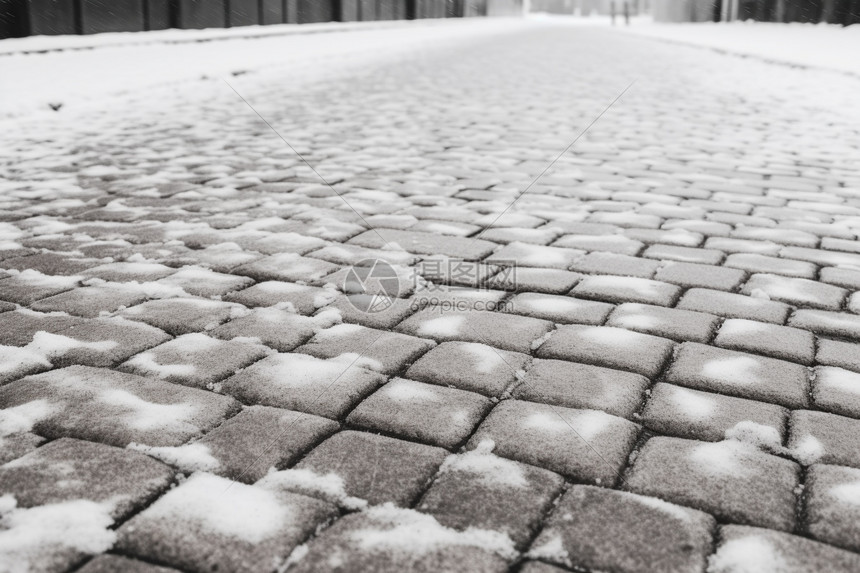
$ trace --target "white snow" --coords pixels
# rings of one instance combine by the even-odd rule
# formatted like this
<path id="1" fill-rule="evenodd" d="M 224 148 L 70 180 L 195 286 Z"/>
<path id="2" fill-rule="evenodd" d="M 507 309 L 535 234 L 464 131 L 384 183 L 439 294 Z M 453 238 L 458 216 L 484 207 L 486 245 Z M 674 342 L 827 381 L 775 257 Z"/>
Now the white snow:
<path id="1" fill-rule="evenodd" d="M 366 508 L 368 504 L 366 500 L 354 497 L 348 495 L 345 489 L 345 484 L 342 477 L 332 472 L 325 474 L 318 474 L 308 469 L 291 469 L 269 473 L 254 485 L 256 486 L 276 491 L 282 489 L 297 492 L 316 497 L 320 497 L 349 510 L 358 510 Z"/>
<path id="2" fill-rule="evenodd" d="M 811 465 L 817 462 L 826 452 L 822 443 L 812 435 L 804 435 L 795 441 L 791 447 L 786 451 L 791 455 L 800 463 L 805 466 Z"/>
<path id="3" fill-rule="evenodd" d="M 750 385 L 759 383 L 760 381 L 757 371 L 760 367 L 760 363 L 753 358 L 745 356 L 737 356 L 737 357 L 713 359 L 705 363 L 702 368 L 701 375 L 734 384 L 743 385 Z"/>
<path id="4" fill-rule="evenodd" d="M 816 68 L 821 68 L 860 75 L 860 31 L 857 26 L 842 27 L 838 25 L 793 23 L 789 24 L 758 22 L 714 23 L 710 22 L 674 24 L 640 22 L 628 27 L 619 26 L 617 30 L 658 39 L 694 45 L 734 54 L 753 56 L 771 61 Z"/>
<path id="5" fill-rule="evenodd" d="M 45 570 L 55 555 L 70 550 L 86 554 L 97 554 L 111 549 L 116 539 L 116 532 L 108 528 L 114 523 L 111 514 L 113 507 L 108 503 L 97 503 L 86 500 L 72 500 L 29 508 L 16 508 L 13 497 L 3 496 L 0 506 L 0 564 L 6 573 L 22 573 Z"/>
<path id="6" fill-rule="evenodd" d="M 721 545 L 716 554 L 710 557 L 708 573 L 775 573 L 791 570 L 777 548 L 768 540 L 762 536 L 751 534 L 744 537 L 728 541 Z"/>
<path id="7" fill-rule="evenodd" d="M 386 385 L 382 391 L 386 396 L 400 402 L 418 401 L 439 402 L 439 397 L 427 385 L 410 380 L 402 379 L 397 379 Z"/>
<path id="8" fill-rule="evenodd" d="M 125 390 L 119 389 L 110 389 L 102 392 L 97 398 L 101 402 L 127 410 L 126 423 L 133 428 L 145 431 L 160 428 L 185 427 L 191 424 L 191 420 L 197 411 L 197 407 L 189 403 L 171 404 L 162 404 L 149 402 Z"/>
<path id="9" fill-rule="evenodd" d="M 749 457 L 757 451 L 753 446 L 733 440 L 713 443 L 703 443 L 695 447 L 690 455 L 690 459 L 698 465 L 704 471 L 715 476 L 745 476 L 753 472 L 753 467 L 750 462 Z"/>
<path id="10" fill-rule="evenodd" d="M 488 374 L 501 367 L 505 367 L 506 364 L 499 351 L 487 345 L 475 343 L 465 343 L 460 345 L 460 349 L 470 355 L 472 359 L 472 368 L 476 373 Z"/>
<path id="11" fill-rule="evenodd" d="M 208 446 L 201 443 L 192 443 L 173 447 L 167 446 L 159 447 L 131 442 L 126 448 L 144 453 L 189 473 L 199 471 L 213 472 L 219 469 L 220 463 L 212 454 Z"/>
<path id="12" fill-rule="evenodd" d="M 449 316 L 443 316 L 422 321 L 417 330 L 418 336 L 427 336 L 432 337 L 436 336 L 443 337 L 454 337 L 458 335 L 466 319 L 465 315 L 451 315 Z"/>
<path id="13" fill-rule="evenodd" d="M 825 367 L 816 369 L 815 386 L 819 391 L 823 389 L 834 390 L 846 393 L 860 396 L 860 373 L 852 372 L 838 368 L 830 367 Z"/>
<path id="14" fill-rule="evenodd" d="M 277 534 L 293 518 L 292 513 L 278 498 L 275 492 L 260 487 L 250 486 L 206 473 L 196 473 L 179 486 L 171 490 L 143 513 L 141 517 L 177 524 L 184 523 L 252 543 L 258 543 Z"/>
<path id="15" fill-rule="evenodd" d="M 675 387 L 671 393 L 670 400 L 678 406 L 686 415 L 699 420 L 706 420 L 715 413 L 717 406 L 717 401 L 709 397 L 704 393 L 695 392 L 681 387 Z"/>
<path id="16" fill-rule="evenodd" d="M 836 498 L 839 502 L 855 506 L 860 506 L 860 481 L 855 481 L 835 486 L 828 490 L 828 494 Z"/>
<path id="17" fill-rule="evenodd" d="M 421 555 L 448 547 L 458 546 L 479 548 L 497 554 L 506 559 L 513 559 L 517 553 L 512 541 L 506 534 L 485 529 L 469 528 L 464 531 L 458 531 L 443 526 L 431 516 L 413 510 L 399 508 L 390 503 L 368 509 L 365 514 L 375 522 L 380 523 L 383 527 L 361 529 L 350 534 L 350 538 L 361 550 L 371 552 L 405 552 L 411 555 Z"/>
<path id="18" fill-rule="evenodd" d="M 564 547 L 564 542 L 559 531 L 553 531 L 544 541 L 539 545 L 534 545 L 528 553 L 528 556 L 535 559 L 543 559 L 552 562 L 560 563 L 568 566 L 572 566 L 572 561 L 568 552 Z"/>
<path id="19" fill-rule="evenodd" d="M 567 432 L 572 432 L 583 440 L 589 443 L 607 429 L 611 424 L 613 420 L 612 416 L 596 410 L 580 410 L 574 413 L 562 412 L 548 405 L 545 411 L 531 414 L 523 420 L 522 427 L 536 429 L 546 432 L 556 434 Z"/>
<path id="20" fill-rule="evenodd" d="M 0 410 L 0 438 L 22 432 L 30 431 L 36 423 L 52 414 L 56 409 L 47 399 L 38 399 L 20 405 L 7 408 Z"/>
<path id="21" fill-rule="evenodd" d="M 481 483 L 495 487 L 508 487 L 523 488 L 529 485 L 521 465 L 509 460 L 497 456 L 491 453 L 496 444 L 491 440 L 483 440 L 478 444 L 477 448 L 464 454 L 449 456 L 441 466 L 440 472 L 463 472 L 477 476 Z"/>
<path id="22" fill-rule="evenodd" d="M 725 438 L 741 442 L 773 452 L 778 452 L 782 451 L 782 440 L 779 431 L 774 427 L 757 423 L 748 420 L 739 422 L 725 431 Z"/>

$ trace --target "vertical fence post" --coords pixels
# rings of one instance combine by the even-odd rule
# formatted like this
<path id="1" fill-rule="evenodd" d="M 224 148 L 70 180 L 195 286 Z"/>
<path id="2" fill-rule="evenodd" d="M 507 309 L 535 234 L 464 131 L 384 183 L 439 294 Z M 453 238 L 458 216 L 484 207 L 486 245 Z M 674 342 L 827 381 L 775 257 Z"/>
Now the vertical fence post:
<path id="1" fill-rule="evenodd" d="M 405 18 L 408 20 L 412 20 L 416 19 L 416 4 L 417 0 L 406 0 L 406 11 Z"/>

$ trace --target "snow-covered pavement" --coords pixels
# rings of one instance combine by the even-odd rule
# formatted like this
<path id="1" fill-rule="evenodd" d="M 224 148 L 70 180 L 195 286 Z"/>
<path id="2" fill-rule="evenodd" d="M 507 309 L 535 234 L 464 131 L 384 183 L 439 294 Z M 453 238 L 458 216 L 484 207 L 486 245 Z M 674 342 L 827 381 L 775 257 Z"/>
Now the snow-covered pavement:
<path id="1" fill-rule="evenodd" d="M 0 501 L 0 571 L 146 572 L 277 571 L 641 572 L 858 571 L 860 560 L 860 118 L 855 101 L 860 79 L 831 71 L 785 67 L 588 26 L 571 26 L 547 20 L 432 23 L 378 30 L 30 55 L 88 73 L 55 93 L 68 96 L 58 112 L 38 109 L 51 86 L 32 84 L 34 106 L 10 89 L 16 115 L 0 119 Z M 155 74 L 119 94 L 109 85 L 86 87 L 96 61 L 115 66 L 119 49 L 150 54 L 134 65 Z M 176 61 L 178 84 L 152 70 Z"/>

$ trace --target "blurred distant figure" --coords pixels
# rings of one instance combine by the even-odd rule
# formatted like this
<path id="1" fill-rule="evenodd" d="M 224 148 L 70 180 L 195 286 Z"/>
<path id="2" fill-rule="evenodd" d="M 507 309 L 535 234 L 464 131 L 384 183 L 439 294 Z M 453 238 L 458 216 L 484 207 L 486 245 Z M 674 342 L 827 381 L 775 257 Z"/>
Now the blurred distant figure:
<path id="1" fill-rule="evenodd" d="M 616 6 L 614 1 L 613 0 L 610 4 L 610 10 L 611 20 L 612 26 L 615 26 L 616 16 Z"/>
<path id="2" fill-rule="evenodd" d="M 630 21 L 629 20 L 629 2 L 626 0 L 624 1 L 623 10 L 623 11 L 625 23 L 626 26 L 629 26 Z"/>

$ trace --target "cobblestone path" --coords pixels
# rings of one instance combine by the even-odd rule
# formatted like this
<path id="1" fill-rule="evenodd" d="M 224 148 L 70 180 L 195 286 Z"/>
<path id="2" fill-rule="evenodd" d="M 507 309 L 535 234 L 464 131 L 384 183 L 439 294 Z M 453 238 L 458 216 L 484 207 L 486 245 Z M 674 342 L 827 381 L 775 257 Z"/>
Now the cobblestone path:
<path id="1" fill-rule="evenodd" d="M 3 571 L 379 571 L 848 572 L 860 570 L 860 139 L 856 101 L 860 80 L 826 72 L 792 68 L 595 29 L 527 25 L 463 42 L 390 54 L 373 66 L 350 67 L 346 55 L 322 78 L 287 67 L 229 78 L 231 83 L 290 144 L 286 146 L 227 85 L 216 78 L 110 99 L 98 108 L 11 121 L 0 136 L 0 433 L 0 528 Z M 378 313 L 360 310 L 369 300 L 345 282 L 351 264 L 384 259 L 401 279 L 398 299 Z M 566 154 L 560 154 L 633 81 L 633 85 Z"/>

